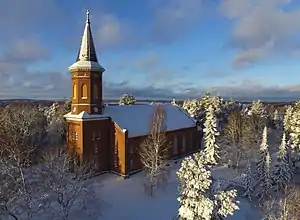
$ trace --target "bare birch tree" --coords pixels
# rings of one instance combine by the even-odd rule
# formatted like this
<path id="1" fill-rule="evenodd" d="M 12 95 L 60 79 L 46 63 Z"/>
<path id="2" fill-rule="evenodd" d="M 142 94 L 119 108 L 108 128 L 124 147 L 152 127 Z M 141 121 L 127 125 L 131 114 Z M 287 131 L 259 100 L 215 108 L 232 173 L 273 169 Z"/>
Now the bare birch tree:
<path id="1" fill-rule="evenodd" d="M 34 176 L 33 169 L 29 168 L 34 158 L 34 154 L 36 149 L 40 144 L 44 134 L 43 132 L 45 119 L 37 107 L 33 107 L 29 105 L 14 105 L 6 107 L 2 112 L 1 116 L 0 131 L 0 196 L 1 216 L 9 216 L 14 219 L 26 218 L 29 219 L 33 217 L 45 207 L 46 203 L 44 196 L 38 193 L 39 191 L 38 185 Z"/>
<path id="2" fill-rule="evenodd" d="M 224 151 L 228 154 L 229 158 L 234 158 L 234 161 L 237 167 L 238 167 L 241 159 L 245 159 L 250 156 L 253 150 L 251 146 L 255 140 L 255 137 L 250 127 L 246 117 L 242 115 L 241 111 L 237 110 L 235 110 L 230 113 L 228 117 L 228 122 L 225 126 L 222 132 L 222 137 L 227 145 L 229 145 L 222 151 Z"/>
<path id="3" fill-rule="evenodd" d="M 79 164 L 75 155 L 73 155 L 60 147 L 49 152 L 43 157 L 44 161 L 39 171 L 44 190 L 49 196 L 51 200 L 50 209 L 50 214 L 54 217 L 58 217 L 64 220 L 73 219 L 72 214 L 77 216 L 83 214 L 82 218 L 86 218 L 89 215 L 96 215 L 100 214 L 101 208 L 101 201 L 96 195 L 93 185 L 88 179 L 93 172 L 93 165 L 85 163 L 83 164 Z"/>
<path id="4" fill-rule="evenodd" d="M 145 192 L 151 196 L 154 196 L 154 189 L 158 187 L 163 184 L 167 184 L 168 174 L 168 170 L 167 161 L 168 151 L 170 147 L 170 143 L 167 138 L 165 133 L 166 127 L 166 119 L 167 115 L 165 110 L 162 105 L 157 105 L 155 108 L 149 123 L 150 131 L 148 136 L 143 143 L 140 148 L 140 152 L 141 161 L 143 165 L 146 175 L 144 184 Z"/>
<path id="5" fill-rule="evenodd" d="M 272 201 L 269 204 L 265 210 L 267 217 L 266 219 L 271 220 L 296 220 L 300 219 L 300 206 L 299 202 L 300 196 L 300 190 L 299 186 L 291 185 L 287 187 L 286 188 L 285 193 L 280 195 L 281 196 L 277 197 Z"/>

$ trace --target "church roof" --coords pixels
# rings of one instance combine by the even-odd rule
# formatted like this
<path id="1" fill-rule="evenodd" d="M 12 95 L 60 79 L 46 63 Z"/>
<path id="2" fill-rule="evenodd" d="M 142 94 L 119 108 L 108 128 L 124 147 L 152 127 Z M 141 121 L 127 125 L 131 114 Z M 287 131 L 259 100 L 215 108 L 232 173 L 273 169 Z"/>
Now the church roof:
<path id="1" fill-rule="evenodd" d="M 92 35 L 91 28 L 90 24 L 91 24 L 89 13 L 89 11 L 87 11 L 86 16 L 86 21 L 80 47 L 78 53 L 77 58 L 75 63 L 68 68 L 71 70 L 81 68 L 85 68 L 95 70 L 99 70 L 103 72 L 104 70 L 98 62 L 94 43 Z"/>
<path id="2" fill-rule="evenodd" d="M 149 122 L 155 108 L 156 104 L 151 105 L 147 104 L 135 104 L 133 105 L 121 105 L 123 106 L 115 105 L 111 105 L 105 106 L 104 113 L 105 115 L 109 115 L 120 127 L 120 128 L 128 130 L 128 137 L 134 137 L 143 136 L 149 134 Z M 195 127 L 197 122 L 192 118 L 179 107 L 171 104 L 162 104 L 166 112 L 166 127 L 167 127 L 166 131 L 173 131 L 185 128 Z"/>

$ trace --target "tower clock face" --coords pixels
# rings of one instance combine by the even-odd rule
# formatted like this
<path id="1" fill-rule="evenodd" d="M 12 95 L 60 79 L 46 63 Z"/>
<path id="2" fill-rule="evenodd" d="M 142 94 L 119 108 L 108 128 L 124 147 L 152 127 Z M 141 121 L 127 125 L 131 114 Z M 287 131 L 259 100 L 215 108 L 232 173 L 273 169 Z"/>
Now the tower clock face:
<path id="1" fill-rule="evenodd" d="M 98 108 L 96 107 L 94 107 L 94 112 L 98 112 Z"/>

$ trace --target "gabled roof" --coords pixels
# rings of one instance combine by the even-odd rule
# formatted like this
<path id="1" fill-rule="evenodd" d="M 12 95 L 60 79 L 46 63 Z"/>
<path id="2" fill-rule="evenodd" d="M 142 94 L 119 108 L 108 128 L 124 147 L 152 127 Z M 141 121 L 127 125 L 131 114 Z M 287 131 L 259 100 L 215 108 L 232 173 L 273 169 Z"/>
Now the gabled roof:
<path id="1" fill-rule="evenodd" d="M 143 136 L 149 134 L 149 122 L 154 111 L 156 106 L 156 104 L 151 105 L 147 104 L 136 104 L 132 105 L 121 105 L 123 106 L 115 105 L 111 105 L 105 106 L 104 113 L 105 115 L 109 115 L 120 127 L 120 128 L 128 130 L 128 137 L 134 137 Z M 170 104 L 161 104 L 164 108 L 166 112 L 166 121 L 167 131 L 172 131 L 181 129 L 186 128 L 195 127 L 196 125 L 195 120 L 178 107 L 174 105 Z"/>

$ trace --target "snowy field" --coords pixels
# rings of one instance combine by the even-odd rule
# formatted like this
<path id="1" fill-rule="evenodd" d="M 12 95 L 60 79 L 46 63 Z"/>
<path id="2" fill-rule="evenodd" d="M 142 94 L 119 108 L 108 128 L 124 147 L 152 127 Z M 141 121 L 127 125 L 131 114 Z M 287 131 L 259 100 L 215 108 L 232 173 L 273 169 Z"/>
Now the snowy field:
<path id="1" fill-rule="evenodd" d="M 103 211 L 102 215 L 98 219 L 110 220 L 122 219 L 135 220 L 171 220 L 176 216 L 179 205 L 177 201 L 178 193 L 177 189 L 178 185 L 178 181 L 176 176 L 176 172 L 180 165 L 179 163 L 173 166 L 170 176 L 170 179 L 169 183 L 165 189 L 158 190 L 155 197 L 146 196 L 142 184 L 142 173 L 136 174 L 125 180 L 113 174 L 106 174 L 95 177 L 92 181 L 98 189 L 97 195 L 98 193 L 103 199 L 102 207 Z M 234 216 L 226 218 L 230 220 L 252 220 L 261 219 L 255 207 L 253 207 L 244 199 L 239 198 L 240 204 L 240 210 L 236 212 Z M 234 177 L 238 174 L 234 171 L 225 167 L 219 167 L 213 171 L 213 177 L 219 177 L 223 179 L 229 179 Z M 94 215 L 91 219 L 97 219 Z"/>

